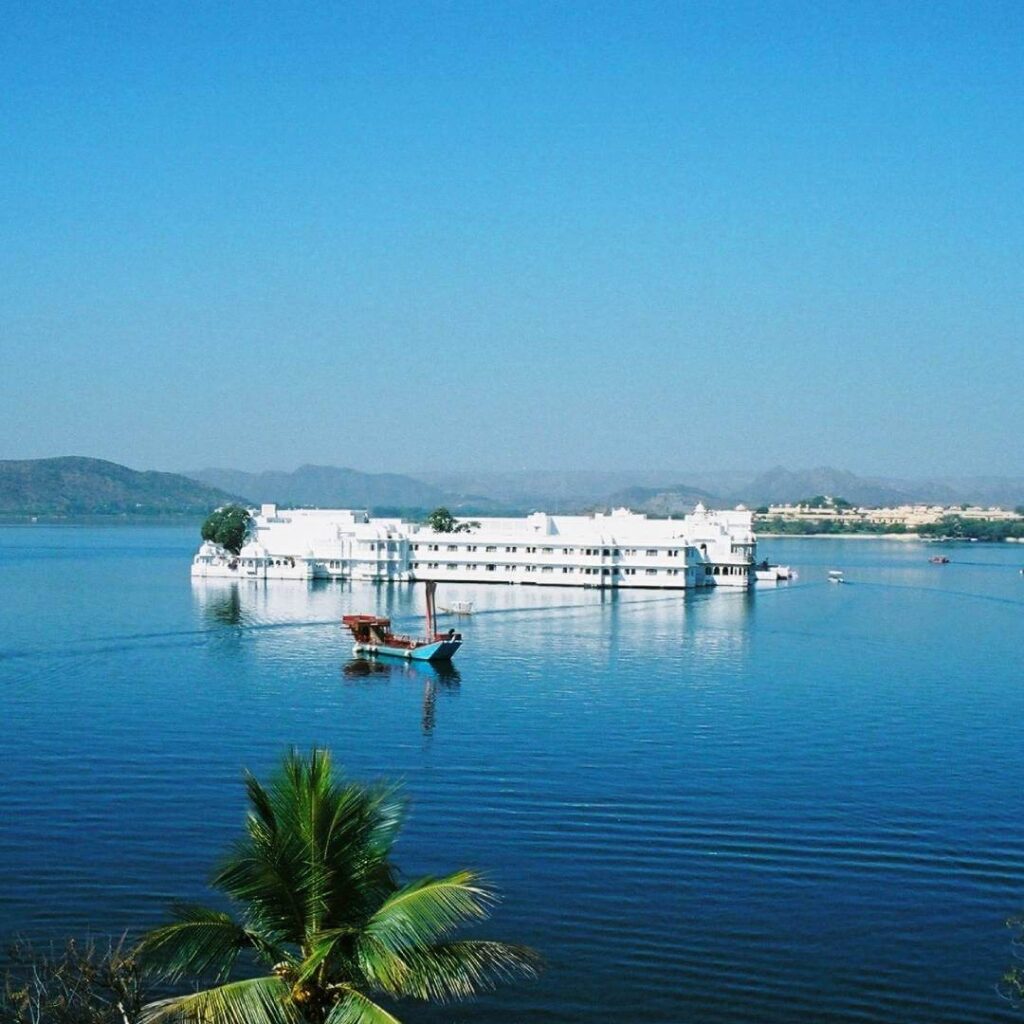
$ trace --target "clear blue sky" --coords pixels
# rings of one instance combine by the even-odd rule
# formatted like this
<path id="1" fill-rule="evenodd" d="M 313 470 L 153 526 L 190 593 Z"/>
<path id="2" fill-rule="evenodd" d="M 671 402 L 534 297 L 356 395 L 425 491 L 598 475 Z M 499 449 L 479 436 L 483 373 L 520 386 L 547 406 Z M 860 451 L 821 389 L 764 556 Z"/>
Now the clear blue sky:
<path id="1" fill-rule="evenodd" d="M 0 14 L 0 458 L 86 453 L 143 468 L 290 468 L 307 460 L 373 469 L 480 468 L 753 468 L 834 464 L 865 473 L 1023 473 L 1024 395 L 1024 3 L 502 4 L 9 3 Z"/>

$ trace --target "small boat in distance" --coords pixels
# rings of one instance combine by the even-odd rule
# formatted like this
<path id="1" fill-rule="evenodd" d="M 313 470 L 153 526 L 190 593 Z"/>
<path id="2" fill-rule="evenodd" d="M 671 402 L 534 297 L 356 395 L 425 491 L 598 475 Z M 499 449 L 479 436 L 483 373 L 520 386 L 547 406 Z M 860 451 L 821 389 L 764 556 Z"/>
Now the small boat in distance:
<path id="1" fill-rule="evenodd" d="M 934 556 L 929 559 L 930 564 L 948 564 L 951 560 L 946 556 Z"/>
<path id="2" fill-rule="evenodd" d="M 828 575 L 828 581 L 831 583 L 840 584 L 845 583 L 844 574 L 842 570 L 829 570 Z"/>
<path id="3" fill-rule="evenodd" d="M 754 573 L 756 582 L 776 582 L 780 580 L 788 580 L 794 577 L 791 567 L 777 564 L 771 564 L 766 560 L 754 566 Z"/>
<path id="4" fill-rule="evenodd" d="M 434 600 L 436 585 L 435 581 L 426 581 L 427 634 L 424 638 L 392 633 L 390 618 L 371 615 L 345 615 L 341 623 L 351 631 L 355 641 L 353 648 L 353 654 L 383 655 L 421 661 L 449 661 L 462 645 L 462 635 L 451 629 L 445 633 L 437 633 Z"/>
<path id="5" fill-rule="evenodd" d="M 473 602 L 468 600 L 453 601 L 451 607 L 443 607 L 439 609 L 442 613 L 458 616 L 467 616 L 473 614 Z"/>

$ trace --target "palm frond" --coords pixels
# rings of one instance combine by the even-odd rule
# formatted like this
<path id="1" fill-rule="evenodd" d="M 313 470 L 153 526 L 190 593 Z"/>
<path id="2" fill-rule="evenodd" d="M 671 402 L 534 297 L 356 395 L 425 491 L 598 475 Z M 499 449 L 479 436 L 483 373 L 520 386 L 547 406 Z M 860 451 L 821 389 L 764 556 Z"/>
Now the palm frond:
<path id="1" fill-rule="evenodd" d="M 425 947 L 453 931 L 462 924 L 487 918 L 490 906 L 497 900 L 495 894 L 483 884 L 482 877 L 471 871 L 463 870 L 441 878 L 424 878 L 402 888 L 385 900 L 367 922 L 361 938 L 367 945 L 399 954 Z"/>
<path id="2" fill-rule="evenodd" d="M 326 1019 L 325 1024 L 402 1024 L 395 1017 L 364 994 L 353 989 L 349 989 L 344 997 L 334 1006 Z"/>
<path id="3" fill-rule="evenodd" d="M 302 945 L 306 929 L 305 914 L 300 895 L 299 875 L 302 869 L 301 851 L 290 848 L 293 844 L 272 839 L 255 839 L 251 836 L 237 844 L 214 877 L 212 885 L 246 907 L 246 917 L 252 921 L 255 930 L 273 932 L 294 945 Z"/>
<path id="4" fill-rule="evenodd" d="M 407 996 L 426 1001 L 444 1002 L 469 998 L 482 992 L 492 991 L 500 984 L 520 979 L 537 977 L 544 965 L 538 954 L 529 947 L 485 940 L 464 940 L 439 944 L 406 957 L 407 974 L 390 994 L 397 996 Z"/>
<path id="5" fill-rule="evenodd" d="M 363 921 L 397 885 L 387 857 L 401 822 L 402 808 L 391 788 L 336 783 L 328 752 L 314 749 L 307 759 L 292 750 L 267 789 L 250 776 L 246 782 L 250 805 L 245 836 L 214 878 L 214 885 L 245 905 L 256 931 L 270 930 L 303 947 L 310 934 Z"/>
<path id="6" fill-rule="evenodd" d="M 206 990 L 149 1004 L 142 1009 L 138 1024 L 300 1024 L 301 1018 L 289 999 L 290 987 L 278 977 L 260 977 L 236 982 Z"/>
<path id="7" fill-rule="evenodd" d="M 318 934 L 310 940 L 305 957 L 298 966 L 296 979 L 299 983 L 309 981 L 324 963 L 334 961 L 335 967 L 339 960 L 351 959 L 342 955 L 341 947 L 346 944 L 350 947 L 354 936 L 352 929 L 332 929 Z"/>
<path id="8" fill-rule="evenodd" d="M 172 907 L 173 922 L 152 930 L 144 935 L 138 946 L 139 953 L 146 965 L 164 977 L 174 981 L 187 974 L 213 976 L 220 980 L 226 978 L 240 950 L 254 945 L 252 937 L 226 913 L 192 904 L 178 904 Z"/>

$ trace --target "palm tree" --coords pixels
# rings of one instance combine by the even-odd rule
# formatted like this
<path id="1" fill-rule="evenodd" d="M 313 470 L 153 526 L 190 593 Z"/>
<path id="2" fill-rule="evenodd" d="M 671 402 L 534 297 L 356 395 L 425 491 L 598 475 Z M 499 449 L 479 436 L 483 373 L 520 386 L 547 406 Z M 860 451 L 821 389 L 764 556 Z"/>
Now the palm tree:
<path id="1" fill-rule="evenodd" d="M 404 808 L 393 787 L 370 787 L 334 779 L 329 752 L 314 749 L 307 760 L 292 750 L 268 789 L 246 773 L 249 808 L 245 837 L 236 845 L 211 883 L 240 907 L 239 916 L 190 904 L 175 905 L 173 921 L 145 934 L 139 946 L 142 962 L 172 982 L 188 976 L 210 982 L 211 987 L 146 1005 L 140 1024 L 399 1024 L 394 1015 L 374 1000 L 379 996 L 441 1002 L 470 996 L 516 978 L 537 976 L 540 960 L 531 949 L 495 941 L 450 938 L 461 925 L 485 918 L 497 897 L 478 874 L 467 870 L 402 884 L 389 857 L 402 822 Z M 265 965 L 270 972 L 228 981 L 243 950 L 249 960 Z"/>

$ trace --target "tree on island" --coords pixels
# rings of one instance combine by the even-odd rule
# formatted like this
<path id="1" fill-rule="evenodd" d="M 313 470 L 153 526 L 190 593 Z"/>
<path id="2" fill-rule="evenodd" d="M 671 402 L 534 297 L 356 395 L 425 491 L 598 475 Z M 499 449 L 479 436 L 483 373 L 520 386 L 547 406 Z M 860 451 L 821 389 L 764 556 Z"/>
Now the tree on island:
<path id="1" fill-rule="evenodd" d="M 233 504 L 218 509 L 211 513 L 204 522 L 201 528 L 202 539 L 216 543 L 236 555 L 241 551 L 252 529 L 253 519 L 248 510 L 242 506 Z"/>
<path id="2" fill-rule="evenodd" d="M 466 533 L 478 528 L 481 522 L 474 520 L 458 523 L 452 513 L 446 507 L 442 506 L 437 508 L 427 516 L 426 523 L 437 533 Z"/>
<path id="3" fill-rule="evenodd" d="M 405 813 L 394 787 L 368 786 L 335 778 L 329 753 L 315 748 L 307 759 L 292 751 L 267 789 L 247 773 L 249 808 L 245 834 L 211 881 L 240 911 L 239 916 L 187 903 L 174 907 L 174 921 L 145 934 L 138 948 L 142 963 L 169 981 L 213 979 L 212 987 L 147 1004 L 139 1017 L 140 1024 L 400 1024 L 376 998 L 441 1002 L 468 997 L 515 978 L 537 976 L 540 960 L 530 948 L 481 939 L 459 940 L 450 937 L 460 926 L 486 918 L 497 897 L 478 875 L 468 869 L 402 884 L 390 855 Z M 264 964 L 268 972 L 256 977 L 246 968 L 238 980 L 228 981 L 243 950 L 249 963 Z"/>

